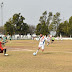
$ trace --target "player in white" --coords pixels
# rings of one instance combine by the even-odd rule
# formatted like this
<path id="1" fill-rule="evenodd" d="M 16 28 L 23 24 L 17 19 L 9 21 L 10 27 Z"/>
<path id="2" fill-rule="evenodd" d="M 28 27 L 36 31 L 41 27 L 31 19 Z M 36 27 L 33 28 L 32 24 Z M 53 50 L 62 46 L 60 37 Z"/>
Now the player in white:
<path id="1" fill-rule="evenodd" d="M 41 33 L 40 36 L 40 40 L 39 44 L 38 49 L 36 52 L 36 55 L 38 53 L 39 49 L 42 49 L 42 53 L 44 51 L 45 41 L 46 37 L 45 39 L 45 35 L 44 37 Z"/>
<path id="2" fill-rule="evenodd" d="M 47 47 L 50 43 L 50 39 L 51 39 L 50 35 L 48 36 L 46 35 Z"/>

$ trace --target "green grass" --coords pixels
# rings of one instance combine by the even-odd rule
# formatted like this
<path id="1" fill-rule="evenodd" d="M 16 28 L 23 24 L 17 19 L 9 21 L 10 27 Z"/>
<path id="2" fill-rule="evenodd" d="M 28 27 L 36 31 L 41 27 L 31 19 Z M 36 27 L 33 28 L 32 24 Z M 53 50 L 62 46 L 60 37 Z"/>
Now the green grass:
<path id="1" fill-rule="evenodd" d="M 15 41 L 16 40 L 12 41 L 12 45 L 9 44 L 11 43 L 6 44 L 7 48 L 8 46 L 8 51 L 6 52 L 10 55 L 9 56 L 5 56 L 2 54 L 0 54 L 0 72 L 72 72 L 72 52 L 71 54 L 72 50 L 72 41 L 56 41 L 52 44 L 51 44 L 48 46 L 45 45 L 45 49 L 44 53 L 40 52 L 42 51 L 40 50 L 37 56 L 33 56 L 33 52 L 36 51 L 38 46 L 38 41 L 26 40 L 17 40 Z M 13 47 L 14 50 L 14 46 L 16 49 L 16 46 L 20 46 L 18 47 L 22 49 L 24 45 L 24 49 L 28 49 L 35 50 L 33 51 L 29 51 L 31 52 L 27 51 L 12 51 L 11 52 L 10 47 Z"/>

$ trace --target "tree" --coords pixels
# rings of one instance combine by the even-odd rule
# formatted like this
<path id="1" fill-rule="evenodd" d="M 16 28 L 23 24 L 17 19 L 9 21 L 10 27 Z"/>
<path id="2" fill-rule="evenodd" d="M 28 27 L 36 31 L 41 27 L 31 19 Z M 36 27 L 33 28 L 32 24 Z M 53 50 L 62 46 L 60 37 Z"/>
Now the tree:
<path id="1" fill-rule="evenodd" d="M 54 15 L 53 16 L 52 21 L 49 27 L 50 31 L 57 31 L 55 32 L 58 33 L 58 27 L 60 23 L 61 19 L 60 18 L 60 13 L 58 12 Z M 52 29 L 53 30 L 51 30 L 51 29 Z"/>
<path id="2" fill-rule="evenodd" d="M 43 35 L 47 35 L 49 33 L 48 28 L 48 27 L 44 22 L 41 27 L 41 32 Z"/>
<path id="3" fill-rule="evenodd" d="M 72 15 L 69 19 L 69 21 L 64 21 L 62 24 L 61 22 L 58 28 L 58 35 L 60 35 L 60 33 L 64 36 L 68 36 L 68 38 L 71 34 L 72 36 Z"/>
<path id="4" fill-rule="evenodd" d="M 31 35 L 35 33 L 36 29 L 35 26 L 31 25 L 29 25 L 29 32 Z"/>
<path id="5" fill-rule="evenodd" d="M 69 36 L 69 25 L 68 21 L 64 21 L 64 24 L 63 29 L 67 36 Z"/>
<path id="6" fill-rule="evenodd" d="M 45 23 L 41 24 L 39 23 L 36 28 L 36 33 L 37 35 L 41 34 L 45 35 L 49 33 L 47 25 Z"/>
<path id="7" fill-rule="evenodd" d="M 42 17 L 41 15 L 39 20 L 41 24 L 45 22 L 46 24 L 47 16 L 47 11 L 45 11 L 44 13 L 43 11 Z"/>
<path id="8" fill-rule="evenodd" d="M 29 33 L 29 27 L 27 23 L 23 23 L 23 27 L 22 25 L 21 29 L 22 27 L 21 32 L 22 35 L 27 35 L 25 34 Z"/>
<path id="9" fill-rule="evenodd" d="M 61 33 L 62 37 L 63 35 L 64 37 L 65 33 L 63 29 L 64 25 L 64 23 L 60 23 L 59 27 L 58 28 L 58 37 Z"/>
<path id="10" fill-rule="evenodd" d="M 5 33 L 4 27 L 2 25 L 0 28 L 0 33 L 3 34 Z"/>
<path id="11" fill-rule="evenodd" d="M 72 35 L 72 15 L 69 19 L 69 34 Z"/>
<path id="12" fill-rule="evenodd" d="M 50 21 L 52 20 L 52 16 L 53 16 L 52 12 L 49 12 L 48 19 L 47 18 L 47 23 L 46 23 L 49 29 L 50 23 L 51 25 Z"/>
<path id="13" fill-rule="evenodd" d="M 46 11 L 42 14 L 43 16 L 43 20 L 46 24 L 47 15 L 47 11 Z"/>
<path id="14" fill-rule="evenodd" d="M 37 25 L 36 30 L 36 34 L 39 35 L 41 33 L 44 35 L 49 33 L 48 29 L 47 20 L 47 11 L 45 11 L 42 15 L 39 20 L 41 22 Z"/>
<path id="15" fill-rule="evenodd" d="M 69 25 L 68 21 L 64 21 L 64 23 L 61 23 L 58 28 L 58 35 L 62 34 L 64 36 L 69 36 Z"/>
<path id="16" fill-rule="evenodd" d="M 11 17 L 7 23 L 6 21 L 5 27 L 4 25 L 6 32 L 7 35 L 7 32 L 12 35 L 13 33 L 21 35 L 22 34 L 27 34 L 29 31 L 29 27 L 27 23 L 24 23 L 25 18 L 19 13 L 20 14 L 14 14 L 12 18 Z"/>
<path id="17" fill-rule="evenodd" d="M 11 35 L 12 37 L 13 33 L 14 35 L 15 29 L 14 25 L 10 24 L 10 22 L 6 22 L 5 26 L 4 24 L 5 30 L 6 32 L 4 33 Z"/>
<path id="18" fill-rule="evenodd" d="M 13 20 L 13 24 L 15 27 L 15 33 L 21 35 L 22 29 L 23 31 L 22 27 L 24 26 L 24 22 L 25 18 L 19 13 L 20 14 L 14 14 L 13 17 L 12 22 Z"/>
<path id="19" fill-rule="evenodd" d="M 41 32 L 42 25 L 39 23 L 36 27 L 36 33 L 38 36 Z"/>

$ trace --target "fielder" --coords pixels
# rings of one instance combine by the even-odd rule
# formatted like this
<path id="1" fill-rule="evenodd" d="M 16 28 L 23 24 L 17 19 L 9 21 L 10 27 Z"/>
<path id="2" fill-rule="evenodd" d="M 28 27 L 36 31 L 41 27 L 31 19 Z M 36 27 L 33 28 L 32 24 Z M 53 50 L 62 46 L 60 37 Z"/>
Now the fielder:
<path id="1" fill-rule="evenodd" d="M 5 56 L 9 54 L 6 54 L 6 50 L 5 43 L 9 42 L 7 40 L 7 38 L 5 34 L 3 38 L 2 37 L 3 41 L 1 42 L 0 43 L 0 53 L 3 53 L 4 50 L 4 54 Z"/>
<path id="2" fill-rule="evenodd" d="M 52 42 L 50 43 L 53 43 L 55 39 L 54 35 L 53 37 L 52 35 Z"/>
<path id="3" fill-rule="evenodd" d="M 40 35 L 40 40 L 39 44 L 38 49 L 36 52 L 36 55 L 38 53 L 39 49 L 42 49 L 42 53 L 44 51 L 45 41 L 46 37 L 41 34 Z"/>
<path id="4" fill-rule="evenodd" d="M 6 55 L 6 47 L 2 47 L 2 44 L 4 43 L 0 42 L 0 53 L 3 53 L 4 50 L 4 55 Z"/>
<path id="5" fill-rule="evenodd" d="M 50 43 L 50 38 L 51 40 L 50 34 L 49 37 L 46 35 L 47 47 Z"/>

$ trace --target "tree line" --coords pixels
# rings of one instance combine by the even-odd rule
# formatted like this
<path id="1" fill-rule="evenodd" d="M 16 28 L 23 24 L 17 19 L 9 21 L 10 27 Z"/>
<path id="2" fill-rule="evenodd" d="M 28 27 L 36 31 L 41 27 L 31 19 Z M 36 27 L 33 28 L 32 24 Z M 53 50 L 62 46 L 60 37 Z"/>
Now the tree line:
<path id="1" fill-rule="evenodd" d="M 11 18 L 5 23 L 4 28 L 4 33 L 6 34 L 13 35 L 13 34 L 26 35 L 28 33 L 33 34 L 35 30 L 35 26 L 33 25 L 29 25 L 23 21 L 26 19 L 20 14 L 22 13 L 17 13 L 19 14 L 14 14 L 12 18 Z"/>
<path id="2" fill-rule="evenodd" d="M 62 19 L 60 17 L 60 13 L 58 12 L 55 14 L 54 14 L 51 12 L 47 13 L 47 12 L 46 10 L 43 14 L 42 12 L 42 16 L 40 16 L 39 23 L 36 27 L 36 34 L 39 35 L 41 33 L 45 34 L 44 35 L 48 34 L 52 31 L 56 32 L 56 36 L 59 36 L 60 34 L 65 37 L 65 36 L 69 37 L 71 35 L 72 37 L 72 16 L 70 17 L 68 21 L 67 20 L 62 22 Z"/>
<path id="3" fill-rule="evenodd" d="M 67 20 L 62 22 L 62 19 L 60 17 L 60 13 L 58 12 L 55 13 L 57 14 L 53 14 L 52 12 L 47 13 L 47 11 L 46 11 L 42 13 L 42 16 L 40 16 L 39 22 L 36 27 L 34 25 L 30 25 L 24 22 L 25 21 L 25 17 L 22 16 L 21 13 L 15 14 L 12 16 L 13 17 L 9 19 L 4 25 L 4 27 L 0 27 L 0 33 L 3 33 L 11 35 L 15 34 L 24 35 L 28 34 L 29 32 L 31 34 L 36 33 L 38 36 L 41 32 L 43 35 L 50 34 L 51 31 L 55 31 L 56 32 L 56 36 L 59 36 L 61 34 L 63 36 L 68 36 L 72 35 L 72 16 L 70 17 L 68 21 Z"/>

